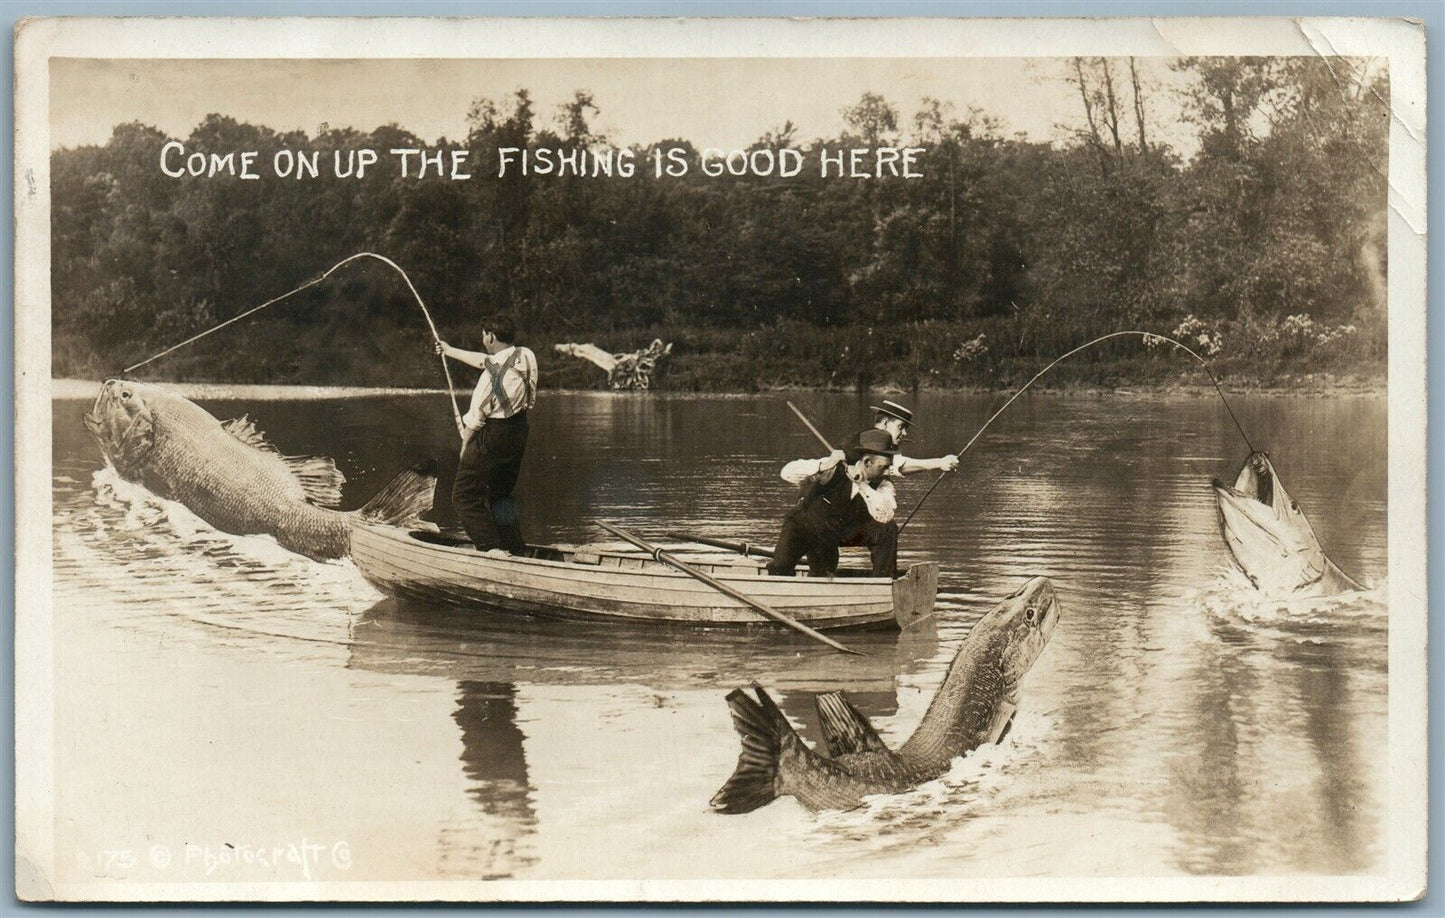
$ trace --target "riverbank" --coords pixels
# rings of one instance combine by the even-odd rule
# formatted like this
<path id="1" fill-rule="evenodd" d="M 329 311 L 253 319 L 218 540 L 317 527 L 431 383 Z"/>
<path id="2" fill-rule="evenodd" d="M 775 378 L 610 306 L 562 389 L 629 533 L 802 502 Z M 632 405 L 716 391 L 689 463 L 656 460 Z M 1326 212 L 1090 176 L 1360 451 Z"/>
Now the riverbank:
<path id="1" fill-rule="evenodd" d="M 154 380 L 173 388 L 187 398 L 213 400 L 282 400 L 303 401 L 354 397 L 446 395 L 445 388 L 411 387 L 321 386 L 301 385 L 201 382 Z M 1276 397 L 1344 397 L 1383 398 L 1388 394 L 1383 380 L 1373 383 L 1358 379 L 1317 379 L 1290 386 L 1225 387 L 1226 394 L 1246 394 Z M 1161 395 L 1188 398 L 1212 397 L 1216 393 L 1211 385 L 1182 383 L 1163 385 L 1107 387 L 1091 386 L 1050 387 L 1041 382 L 1030 391 L 1055 395 L 1076 395 L 1080 397 L 1156 397 Z M 614 392 L 604 389 L 575 389 L 551 388 L 544 391 L 555 394 L 674 399 L 719 399 L 748 397 L 759 393 L 658 390 L 647 392 Z M 100 380 L 52 378 L 51 398 L 93 400 L 99 392 Z M 950 389 L 935 388 L 927 391 L 1006 395 L 1014 389 L 975 387 L 959 387 Z M 770 390 L 778 393 L 832 391 L 825 388 L 794 386 Z M 908 390 L 879 388 L 877 394 L 908 394 Z M 468 399 L 471 390 L 458 388 L 454 393 L 458 399 Z"/>
<path id="2" fill-rule="evenodd" d="M 671 353 L 657 363 L 651 391 L 677 393 L 756 393 L 798 389 L 890 393 L 925 391 L 1013 392 L 1057 358 L 1110 331 L 1081 322 L 1056 321 L 1026 309 L 1018 315 L 880 326 L 818 326 L 783 320 L 751 329 L 664 325 L 609 331 L 534 329 L 521 340 L 538 354 L 540 387 L 549 390 L 601 390 L 607 388 L 607 373 L 586 360 L 557 352 L 558 344 L 591 344 L 614 355 L 641 350 L 656 338 L 673 345 Z M 136 377 L 188 383 L 377 389 L 440 389 L 445 381 L 426 330 L 413 327 L 329 327 L 324 330 L 283 321 L 227 329 L 225 340 L 208 339 L 139 369 Z M 1189 317 L 1185 322 L 1143 324 L 1146 330 L 1183 339 L 1229 392 L 1384 392 L 1387 335 L 1382 321 L 1330 326 L 1278 318 L 1206 322 Z M 1195 357 L 1159 339 L 1129 334 L 1097 343 L 1059 363 L 1035 387 L 1052 391 L 1185 391 L 1210 387 L 1210 377 Z M 174 342 L 159 340 L 123 354 L 101 354 L 92 343 L 58 334 L 53 347 L 53 370 L 59 378 L 105 378 Z M 468 388 L 473 370 L 452 362 L 453 384 Z M 441 333 L 458 346 L 468 345 L 467 333 L 443 329 Z"/>

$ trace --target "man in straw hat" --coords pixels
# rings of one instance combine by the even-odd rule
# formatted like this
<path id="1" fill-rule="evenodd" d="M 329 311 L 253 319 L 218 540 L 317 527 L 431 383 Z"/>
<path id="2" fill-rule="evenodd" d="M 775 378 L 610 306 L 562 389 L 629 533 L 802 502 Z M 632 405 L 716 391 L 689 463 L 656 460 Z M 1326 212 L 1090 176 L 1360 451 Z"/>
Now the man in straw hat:
<path id="1" fill-rule="evenodd" d="M 902 443 L 909 435 L 913 420 L 913 412 L 899 403 L 889 400 L 883 400 L 881 405 L 869 407 L 876 413 L 873 429 L 888 432 L 895 449 L 901 449 Z M 953 453 L 934 459 L 918 459 L 900 455 L 896 456 L 887 473 L 891 477 L 896 478 L 924 471 L 953 471 L 959 466 L 959 457 Z"/>
<path id="2" fill-rule="evenodd" d="M 894 520 L 897 504 L 893 484 L 886 476 L 897 454 L 891 435 L 882 430 L 873 429 L 861 432 L 847 450 L 835 450 L 823 459 L 801 459 L 788 463 L 781 472 L 782 479 L 802 487 L 804 493 L 786 517 L 768 570 L 771 575 L 792 576 L 800 559 L 807 557 L 810 576 L 831 576 L 837 569 L 841 545 L 867 546 L 870 551 L 874 576 L 895 576 L 898 526 Z"/>

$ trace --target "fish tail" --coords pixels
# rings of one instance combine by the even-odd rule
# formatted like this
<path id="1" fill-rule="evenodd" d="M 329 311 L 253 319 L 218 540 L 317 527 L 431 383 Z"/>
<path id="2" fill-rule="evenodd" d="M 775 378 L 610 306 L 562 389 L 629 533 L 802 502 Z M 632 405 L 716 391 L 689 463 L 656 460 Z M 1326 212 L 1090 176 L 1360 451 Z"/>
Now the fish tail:
<path id="1" fill-rule="evenodd" d="M 755 687 L 758 701 L 754 701 L 743 689 L 736 689 L 727 696 L 734 726 L 741 738 L 742 748 L 735 772 L 709 802 L 714 809 L 724 814 L 741 814 L 753 811 L 769 803 L 778 796 L 779 759 L 786 737 L 796 734 L 786 717 L 763 689 Z"/>
<path id="2" fill-rule="evenodd" d="M 369 521 L 398 526 L 410 526 L 418 522 L 421 516 L 432 508 L 436 482 L 436 462 L 432 461 L 403 471 L 359 510 L 360 516 Z"/>

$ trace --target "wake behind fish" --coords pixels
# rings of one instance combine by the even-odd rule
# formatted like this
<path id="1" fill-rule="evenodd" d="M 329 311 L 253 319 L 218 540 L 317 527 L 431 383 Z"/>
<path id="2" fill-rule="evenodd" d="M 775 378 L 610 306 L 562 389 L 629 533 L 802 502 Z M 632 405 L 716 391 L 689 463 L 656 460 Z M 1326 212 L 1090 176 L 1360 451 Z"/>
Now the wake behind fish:
<path id="1" fill-rule="evenodd" d="M 142 486 L 124 479 L 109 465 L 93 472 L 88 490 L 77 481 L 73 491 L 58 494 L 54 550 L 57 595 L 68 594 L 68 606 L 115 623 L 137 626 L 158 616 L 173 623 L 177 617 L 202 625 L 214 622 L 230 631 L 243 630 L 266 636 L 328 641 L 345 638 L 351 611 L 371 606 L 380 596 L 361 576 L 349 560 L 315 561 L 284 549 L 269 535 L 234 535 L 217 531 L 179 502 L 163 499 Z"/>
<path id="2" fill-rule="evenodd" d="M 1263 596 L 1242 572 L 1233 566 L 1222 569 L 1201 588 L 1187 592 L 1184 597 L 1188 606 L 1202 609 L 1209 620 L 1218 624 L 1247 629 L 1263 635 L 1273 635 L 1303 641 L 1316 641 L 1344 628 L 1351 634 L 1384 632 L 1387 622 L 1388 588 L 1386 582 L 1370 583 L 1365 590 L 1353 590 L 1326 597 L 1302 597 L 1287 599 L 1274 599 Z"/>
<path id="3" fill-rule="evenodd" d="M 954 760 L 946 773 L 901 793 L 869 796 L 855 809 L 809 816 L 799 807 L 798 818 L 811 823 L 803 836 L 820 850 L 834 849 L 839 842 L 866 846 L 882 858 L 893 852 L 906 856 L 920 844 L 937 845 L 943 839 L 967 849 L 966 839 L 973 833 L 972 824 L 977 823 L 979 833 L 988 834 L 992 818 L 1001 810 L 1023 805 L 1017 798 L 1049 787 L 1028 776 L 1046 767 L 1054 721 L 1051 712 L 1019 712 L 1011 735 L 1001 743 L 982 746 Z"/>
<path id="4" fill-rule="evenodd" d="M 211 556 L 222 553 L 236 560 L 247 561 L 279 571 L 305 572 L 308 577 L 337 582 L 361 579 L 350 561 L 313 561 L 284 548 L 270 535 L 237 535 L 221 532 L 207 523 L 180 502 L 161 498 L 140 484 L 123 479 L 112 465 L 108 464 L 91 475 L 96 504 L 119 511 L 123 516 L 114 524 L 117 530 L 135 532 L 143 530 L 152 535 L 151 541 L 159 546 L 168 541 Z M 367 594 L 373 599 L 379 594 Z"/>

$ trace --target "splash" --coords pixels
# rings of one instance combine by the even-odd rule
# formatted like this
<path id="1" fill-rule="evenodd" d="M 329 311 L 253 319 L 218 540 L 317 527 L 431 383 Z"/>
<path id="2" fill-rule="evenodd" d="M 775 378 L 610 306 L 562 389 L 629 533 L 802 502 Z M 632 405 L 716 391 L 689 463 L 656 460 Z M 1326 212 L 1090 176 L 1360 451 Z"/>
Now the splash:
<path id="1" fill-rule="evenodd" d="M 178 618 L 200 626 L 216 625 L 230 634 L 245 630 L 263 636 L 335 643 L 347 638 L 351 613 L 374 603 L 380 597 L 349 560 L 317 562 L 286 550 L 267 535 L 238 536 L 217 531 L 178 502 L 165 500 L 107 467 L 91 473 L 91 490 L 76 488 L 57 510 L 54 550 L 58 590 L 71 598 L 70 607 L 110 622 L 135 626 L 164 621 L 170 631 Z"/>
<path id="2" fill-rule="evenodd" d="M 940 824 L 948 825 L 997 812 L 994 802 L 1002 794 L 1012 793 L 1020 769 L 1041 767 L 1054 725 L 1052 714 L 1020 710 L 1008 737 L 999 743 L 983 745 L 954 760 L 946 773 L 901 793 L 866 797 L 862 805 L 849 811 L 818 814 L 810 834 L 818 838 L 845 839 L 863 843 L 909 845 L 925 841 L 939 831 Z"/>
<path id="3" fill-rule="evenodd" d="M 313 561 L 281 547 L 270 535 L 234 535 L 216 530 L 180 502 L 161 498 L 141 485 L 124 479 L 110 464 L 92 474 L 96 503 L 102 507 L 120 511 L 122 517 L 114 523 L 117 530 L 132 532 L 144 531 L 158 540 L 168 540 L 190 549 L 209 554 L 223 553 L 274 568 L 303 570 L 331 582 L 357 575 L 354 566 L 347 561 Z"/>
<path id="4" fill-rule="evenodd" d="M 1366 589 L 1347 592 L 1327 597 L 1305 597 L 1293 599 L 1272 599 L 1264 597 L 1241 571 L 1231 566 L 1220 570 L 1201 589 L 1184 594 L 1185 603 L 1202 609 L 1212 622 L 1265 634 L 1273 633 L 1301 640 L 1313 640 L 1322 629 L 1333 629 L 1344 625 L 1370 632 L 1384 628 L 1387 613 L 1388 589 L 1385 583 L 1367 583 Z"/>

